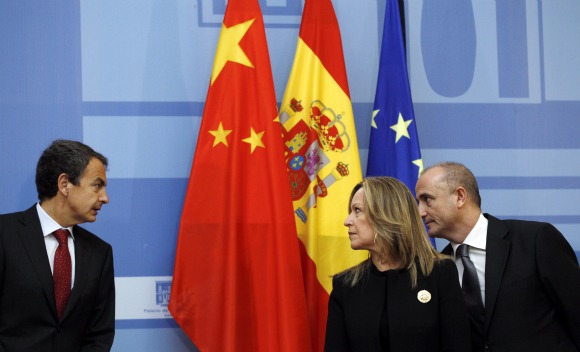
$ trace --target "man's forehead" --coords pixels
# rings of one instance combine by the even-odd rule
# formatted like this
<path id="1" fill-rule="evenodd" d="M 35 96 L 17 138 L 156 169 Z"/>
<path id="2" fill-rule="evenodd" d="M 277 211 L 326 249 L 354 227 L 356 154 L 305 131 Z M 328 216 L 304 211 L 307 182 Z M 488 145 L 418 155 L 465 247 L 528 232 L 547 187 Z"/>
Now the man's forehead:
<path id="1" fill-rule="evenodd" d="M 82 177 L 84 177 L 95 180 L 99 178 L 103 180 L 104 181 L 106 181 L 106 172 L 104 164 L 98 159 L 96 158 L 92 158 L 87 165 L 81 176 Z"/>
<path id="2" fill-rule="evenodd" d="M 424 176 L 427 181 L 428 179 L 430 184 L 437 184 L 441 183 L 446 182 L 446 174 L 444 169 L 440 167 L 435 167 L 433 168 L 428 170 L 421 176 Z"/>
<path id="3" fill-rule="evenodd" d="M 421 176 L 417 185 L 417 193 L 430 193 L 438 190 L 442 190 L 444 191 L 448 189 L 448 187 L 445 176 L 444 172 L 432 169 L 430 169 Z"/>

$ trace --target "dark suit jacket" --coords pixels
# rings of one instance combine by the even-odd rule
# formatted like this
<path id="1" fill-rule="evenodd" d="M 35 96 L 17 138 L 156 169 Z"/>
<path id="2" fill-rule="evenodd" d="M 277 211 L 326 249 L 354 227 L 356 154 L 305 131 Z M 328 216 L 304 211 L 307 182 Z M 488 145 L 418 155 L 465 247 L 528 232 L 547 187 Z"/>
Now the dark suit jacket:
<path id="1" fill-rule="evenodd" d="M 469 319 L 459 286 L 457 269 L 451 260 L 444 260 L 436 264 L 430 276 L 426 278 L 419 275 L 417 287 L 411 290 L 410 277 L 407 270 L 396 270 L 389 274 L 386 288 L 384 278 L 369 273 L 353 288 L 344 283 L 344 276 L 338 275 L 333 278 L 333 288 L 329 301 L 325 348 L 326 352 L 352 352 L 356 351 L 367 352 L 380 351 L 379 330 L 385 302 L 385 295 L 387 295 L 387 310 L 389 327 L 390 351 L 423 352 L 449 351 L 466 352 L 470 351 L 470 336 Z M 422 304 L 418 298 L 418 291 L 427 290 L 431 295 L 431 301 Z"/>
<path id="2" fill-rule="evenodd" d="M 538 351 L 571 352 L 580 351 L 580 271 L 575 253 L 560 232 L 553 226 L 547 223 L 513 220 L 500 220 L 488 214 L 483 214 L 489 220 L 486 247 L 485 290 L 485 326 L 482 332 L 472 323 L 473 351 L 528 352 Z M 452 249 L 450 245 L 444 249 L 443 253 L 452 255 Z"/>
<path id="3" fill-rule="evenodd" d="M 115 303 L 113 259 L 111 246 L 77 225 L 73 229 L 75 240 L 75 283 L 61 322 L 57 318 L 52 275 L 36 207 L 34 206 L 23 212 L 0 215 L 0 352 L 69 352 L 110 351 L 114 336 Z"/>

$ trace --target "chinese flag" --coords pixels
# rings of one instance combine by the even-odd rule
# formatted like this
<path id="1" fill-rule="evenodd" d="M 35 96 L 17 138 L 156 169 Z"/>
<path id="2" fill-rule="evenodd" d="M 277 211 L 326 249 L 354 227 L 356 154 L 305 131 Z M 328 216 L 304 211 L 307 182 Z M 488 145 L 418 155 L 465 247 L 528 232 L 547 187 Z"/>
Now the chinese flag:
<path id="1" fill-rule="evenodd" d="M 285 166 L 284 152 L 262 15 L 257 0 L 229 0 L 224 18 L 181 219 L 169 309 L 177 322 L 202 352 L 248 351 L 311 351 L 305 293 L 288 179 Z"/>
<path id="2" fill-rule="evenodd" d="M 355 127 L 342 48 L 339 26 L 330 0 L 306 0 L 299 35 L 295 58 L 281 106 L 280 119 L 285 140 L 287 168 L 292 195 L 297 231 L 300 239 L 304 281 L 306 287 L 313 351 L 323 351 L 329 292 L 332 288 L 332 276 L 364 260 L 368 254 L 361 251 L 353 251 L 350 247 L 347 231 L 343 224 L 346 217 L 350 192 L 362 178 Z"/>

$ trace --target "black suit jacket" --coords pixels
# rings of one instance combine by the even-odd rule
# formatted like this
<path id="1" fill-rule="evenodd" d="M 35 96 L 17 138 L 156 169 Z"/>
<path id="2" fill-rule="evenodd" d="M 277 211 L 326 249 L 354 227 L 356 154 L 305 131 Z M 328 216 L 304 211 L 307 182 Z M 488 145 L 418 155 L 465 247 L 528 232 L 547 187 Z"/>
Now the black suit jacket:
<path id="1" fill-rule="evenodd" d="M 473 351 L 528 352 L 539 351 L 580 352 L 580 270 L 576 256 L 569 244 L 558 230 L 548 223 L 514 220 L 500 220 L 488 214 L 483 214 L 489 219 L 486 246 L 485 291 L 485 325 L 482 332 L 472 321 Z M 451 245 L 442 250 L 446 254 L 453 255 Z"/>
<path id="2" fill-rule="evenodd" d="M 417 287 L 412 290 L 408 270 L 394 270 L 388 277 L 386 288 L 384 278 L 369 273 L 353 288 L 344 283 L 344 276 L 338 275 L 333 278 L 333 288 L 329 300 L 325 347 L 326 352 L 367 352 L 380 351 L 379 331 L 386 295 L 390 345 L 388 351 L 423 352 L 449 351 L 466 352 L 471 351 L 469 319 L 462 296 L 458 280 L 457 269 L 451 260 L 444 260 L 436 264 L 430 276 L 426 278 L 419 275 Z M 431 295 L 430 301 L 426 303 L 419 302 L 418 291 L 427 290 Z"/>
<path id="3" fill-rule="evenodd" d="M 75 242 L 75 283 L 61 321 L 57 317 L 52 275 L 40 222 L 35 206 L 23 212 L 0 215 L 0 351 L 4 352 L 86 352 L 109 351 L 114 338 L 115 310 L 115 300 L 112 247 L 91 233 L 78 226 L 73 227 Z"/>

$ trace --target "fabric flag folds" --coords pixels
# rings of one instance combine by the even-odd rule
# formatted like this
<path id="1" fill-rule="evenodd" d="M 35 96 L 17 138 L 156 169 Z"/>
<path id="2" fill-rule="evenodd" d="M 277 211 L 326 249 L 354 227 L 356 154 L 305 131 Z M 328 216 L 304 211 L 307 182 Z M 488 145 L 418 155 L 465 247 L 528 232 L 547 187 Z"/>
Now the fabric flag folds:
<path id="1" fill-rule="evenodd" d="M 415 186 L 419 173 L 423 168 L 417 131 L 408 78 L 398 0 L 387 0 L 378 78 L 375 100 L 372 117 L 367 170 L 367 176 L 392 176 L 404 182 L 415 195 Z"/>
<path id="2" fill-rule="evenodd" d="M 374 105 L 371 122 L 371 129 L 366 176 L 390 176 L 401 180 L 415 195 L 415 187 L 419 174 L 423 170 L 423 166 L 410 90 L 400 15 L 399 0 L 387 0 L 378 78 Z M 435 240 L 430 238 L 431 243 L 435 248 Z"/>
<path id="3" fill-rule="evenodd" d="M 223 21 L 180 224 L 169 309 L 173 317 L 202 352 L 245 351 L 310 351 L 311 347 L 304 287 L 290 192 L 285 169 L 284 148 L 277 116 L 277 108 L 262 14 L 257 0 L 229 0 Z"/>
<path id="4" fill-rule="evenodd" d="M 368 254 L 352 250 L 344 223 L 347 213 L 350 191 L 362 178 L 355 127 L 345 66 L 339 26 L 332 4 L 330 0 L 305 0 L 304 9 L 294 61 L 280 110 L 280 121 L 285 142 L 287 169 L 292 195 L 297 232 L 302 244 L 301 249 L 304 281 L 306 286 L 313 350 L 319 351 L 323 349 L 328 299 L 332 286 L 331 276 L 364 260 Z"/>

